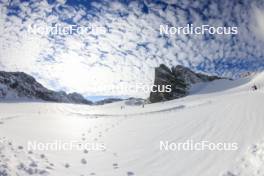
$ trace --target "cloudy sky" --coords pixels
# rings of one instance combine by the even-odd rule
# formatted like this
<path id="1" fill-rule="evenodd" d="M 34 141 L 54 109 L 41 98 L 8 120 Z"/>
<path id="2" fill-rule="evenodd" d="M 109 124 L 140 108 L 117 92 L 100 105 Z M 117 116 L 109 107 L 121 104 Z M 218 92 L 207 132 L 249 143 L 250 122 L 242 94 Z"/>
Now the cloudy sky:
<path id="1" fill-rule="evenodd" d="M 30 74 L 47 87 L 56 90 L 64 90 L 68 92 L 76 91 L 88 95 L 115 95 L 148 96 L 142 92 L 127 92 L 114 89 L 116 85 L 126 86 L 138 84 L 152 85 L 154 76 L 154 68 L 162 63 L 170 66 L 180 64 L 195 70 L 212 74 L 234 77 L 243 72 L 248 71 L 263 70 L 264 66 L 264 4 L 256 0 L 206 0 L 202 1 L 186 0 L 168 0 L 160 1 L 156 0 L 136 1 L 125 0 L 121 1 L 57 0 L 36 0 L 32 1 L 20 0 L 0 0 L 0 70 L 13 71 L 22 71 Z M 208 24 L 212 26 L 238 26 L 238 35 L 178 35 L 168 36 L 160 35 L 159 28 L 161 24 L 167 24 L 171 26 L 185 26 L 189 24 L 199 25 Z M 81 34 L 75 33 L 68 35 L 33 34 L 27 30 L 30 25 L 48 26 L 52 27 L 56 24 L 66 26 L 70 25 L 87 26 L 95 26 L 105 30 Z"/>

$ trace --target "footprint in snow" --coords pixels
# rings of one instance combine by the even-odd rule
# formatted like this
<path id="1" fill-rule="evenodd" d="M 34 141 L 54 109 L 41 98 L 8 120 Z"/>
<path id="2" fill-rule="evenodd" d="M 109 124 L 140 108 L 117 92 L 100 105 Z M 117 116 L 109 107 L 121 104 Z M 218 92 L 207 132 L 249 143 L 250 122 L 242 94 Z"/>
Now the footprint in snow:
<path id="1" fill-rule="evenodd" d="M 127 171 L 127 176 L 134 176 L 135 174 L 134 173 L 129 171 L 128 173 Z"/>
<path id="2" fill-rule="evenodd" d="M 41 153 L 40 158 L 44 159 L 46 157 L 44 156 L 46 155 L 42 154 Z"/>
<path id="3" fill-rule="evenodd" d="M 115 163 L 112 165 L 114 169 L 118 169 L 119 167 L 117 163 Z"/>
<path id="4" fill-rule="evenodd" d="M 229 171 L 227 173 L 222 176 L 237 176 L 237 175 Z"/>
<path id="5" fill-rule="evenodd" d="M 37 167 L 38 166 L 36 162 L 32 161 L 29 166 L 32 167 Z"/>
<path id="6" fill-rule="evenodd" d="M 87 164 L 87 163 L 86 159 L 82 158 L 84 159 L 81 159 L 81 163 L 83 164 Z"/>
<path id="7" fill-rule="evenodd" d="M 67 162 L 64 166 L 65 168 L 69 168 L 70 166 Z"/>

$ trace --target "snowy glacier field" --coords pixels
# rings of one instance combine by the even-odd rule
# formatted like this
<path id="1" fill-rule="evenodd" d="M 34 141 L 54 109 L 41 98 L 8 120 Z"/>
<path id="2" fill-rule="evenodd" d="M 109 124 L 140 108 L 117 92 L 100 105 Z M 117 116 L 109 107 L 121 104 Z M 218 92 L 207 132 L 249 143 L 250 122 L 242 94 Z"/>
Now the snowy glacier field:
<path id="1" fill-rule="evenodd" d="M 219 80 L 194 86 L 190 95 L 184 98 L 166 102 L 150 104 L 144 106 L 128 105 L 123 101 L 105 105 L 95 106 L 37 102 L 0 102 L 0 176 L 26 176 L 30 175 L 71 176 L 88 176 L 92 175 L 101 176 L 235 176 L 251 176 L 264 175 L 264 108 L 263 104 L 264 98 L 264 72 L 254 76 L 233 81 L 227 80 Z M 160 150 L 160 141 L 183 142 L 188 140 L 218 142 L 235 142 L 238 146 L 238 150 L 226 151 L 212 151 L 208 150 L 198 151 L 184 151 Z M 58 141 L 65 143 L 74 141 L 81 145 L 85 143 L 98 144 L 102 150 L 54 150 L 33 150 L 28 148 L 29 141 L 43 143 Z M 255 92 L 250 87 L 255 84 L 259 87 Z"/>

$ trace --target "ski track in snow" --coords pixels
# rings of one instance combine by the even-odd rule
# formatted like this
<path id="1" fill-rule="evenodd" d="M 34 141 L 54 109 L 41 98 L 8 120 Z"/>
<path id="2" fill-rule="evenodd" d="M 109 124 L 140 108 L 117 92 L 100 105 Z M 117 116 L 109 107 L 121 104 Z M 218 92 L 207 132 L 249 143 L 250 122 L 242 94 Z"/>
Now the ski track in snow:
<path id="1" fill-rule="evenodd" d="M 119 102 L 101 106 L 93 106 L 47 103 L 0 103 L 0 176 L 26 176 L 30 175 L 53 176 L 88 176 L 92 175 L 101 176 L 179 176 L 260 176 L 264 174 L 264 142 L 263 127 L 264 121 L 263 116 L 264 112 L 263 105 L 264 93 L 262 89 L 255 91 L 250 91 L 251 82 L 221 92 L 205 93 L 208 87 L 202 90 L 203 94 L 198 93 L 184 98 L 167 102 L 145 105 L 145 109 L 140 106 L 127 106 L 121 111 L 120 107 L 125 102 Z M 240 150 L 234 151 L 159 151 L 159 141 L 184 142 L 189 139 L 200 141 L 205 140 L 213 142 L 237 142 Z M 69 141 L 76 141 L 80 144 L 91 143 L 99 143 L 105 146 L 105 150 L 92 151 L 86 150 L 54 151 L 28 150 L 27 141 L 51 142 L 56 140 Z M 251 81 L 263 88 L 264 76 L 261 74 Z M 217 88 L 224 86 L 221 82 L 213 82 Z"/>

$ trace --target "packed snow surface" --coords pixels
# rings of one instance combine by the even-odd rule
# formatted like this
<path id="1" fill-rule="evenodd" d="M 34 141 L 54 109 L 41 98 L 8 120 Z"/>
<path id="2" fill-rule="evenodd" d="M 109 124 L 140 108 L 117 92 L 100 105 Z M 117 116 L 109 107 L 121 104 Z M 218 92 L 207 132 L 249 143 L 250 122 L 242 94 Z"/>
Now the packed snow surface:
<path id="1" fill-rule="evenodd" d="M 226 176 L 255 176 L 264 174 L 264 110 L 263 106 L 264 96 L 264 73 L 255 76 L 234 81 L 226 80 L 219 80 L 194 86 L 190 96 L 172 101 L 145 105 L 131 106 L 124 102 L 120 102 L 99 106 L 77 105 L 36 102 L 0 102 L 0 176 L 25 176 L 30 175 L 73 176 L 87 176 L 91 175 L 102 176 Z M 208 141 L 215 143 L 223 142 L 230 143 L 237 143 L 238 149 L 230 151 L 212 151 L 208 150 L 198 151 L 176 150 L 160 150 L 160 141 L 168 141 L 172 143 L 179 143 L 190 140 L 197 142 Z M 77 148 L 70 150 L 49 149 L 45 150 L 34 150 L 29 148 L 29 142 L 34 142 L 40 144 L 54 143 L 57 142 L 65 143 L 77 142 L 81 146 L 88 144 L 99 145 L 99 149 L 88 150 Z M 258 90 L 254 91 L 250 87 L 256 83 Z"/>

